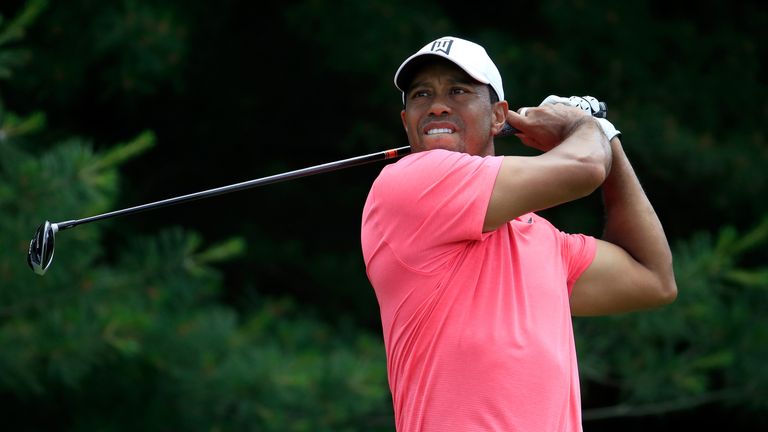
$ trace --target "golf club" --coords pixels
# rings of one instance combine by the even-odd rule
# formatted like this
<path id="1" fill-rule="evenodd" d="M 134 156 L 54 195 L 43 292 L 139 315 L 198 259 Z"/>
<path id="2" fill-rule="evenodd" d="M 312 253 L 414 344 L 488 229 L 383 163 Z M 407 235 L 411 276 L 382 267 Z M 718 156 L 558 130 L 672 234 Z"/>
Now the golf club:
<path id="1" fill-rule="evenodd" d="M 207 190 L 114 211 L 81 219 L 71 220 L 53 223 L 47 220 L 40 225 L 30 243 L 27 262 L 31 269 L 39 275 L 43 275 L 51 264 L 54 256 L 55 234 L 59 231 L 71 228 L 79 225 L 119 216 L 155 209 L 176 204 L 275 183 L 342 169 L 378 161 L 397 158 L 408 154 L 411 150 L 409 146 L 392 149 L 292 171 Z"/>
<path id="2" fill-rule="evenodd" d="M 40 225 L 30 243 L 27 260 L 29 266 L 37 275 L 44 275 L 51 264 L 54 256 L 55 234 L 59 231 L 71 228 L 79 225 L 119 216 L 150 210 L 181 203 L 279 182 L 342 169 L 373 162 L 397 158 L 412 152 L 409 146 L 396 148 L 319 165 L 216 188 L 110 212 L 81 219 L 70 220 L 54 223 L 47 220 Z M 505 127 L 495 136 L 500 137 L 514 135 L 520 131 L 505 123 Z M 607 112 L 605 103 L 600 102 L 600 111 L 594 114 L 595 117 L 605 117 Z"/>

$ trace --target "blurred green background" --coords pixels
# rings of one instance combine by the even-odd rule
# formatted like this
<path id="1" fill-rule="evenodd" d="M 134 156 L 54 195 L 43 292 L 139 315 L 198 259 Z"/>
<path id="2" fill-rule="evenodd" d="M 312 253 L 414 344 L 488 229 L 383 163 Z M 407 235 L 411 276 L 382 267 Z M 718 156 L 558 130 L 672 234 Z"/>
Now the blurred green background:
<path id="1" fill-rule="evenodd" d="M 535 105 L 548 95 L 593 95 L 608 102 L 610 118 L 623 133 L 626 149 L 664 224 L 674 251 L 680 298 L 661 310 L 609 317 L 575 319 L 582 380 L 585 431 L 676 431 L 696 425 L 725 430 L 768 429 L 768 300 L 768 145 L 764 128 L 768 115 L 768 8 L 761 2 L 578 1 L 498 2 L 493 6 L 455 1 L 356 0 L 259 2 L 230 0 L 2 1 L 0 28 L 0 410 L 3 430 L 130 431 L 394 431 L 377 303 L 366 278 L 359 245 L 360 215 L 367 191 L 383 162 L 82 226 L 58 234 L 55 262 L 44 278 L 34 275 L 24 263 L 28 244 L 38 224 L 77 218 L 407 144 L 399 119 L 400 96 L 392 84 L 393 73 L 404 58 L 437 36 L 454 35 L 481 42 L 500 66 L 510 107 Z M 543 213 L 562 229 L 599 235 L 602 216 L 599 194 Z M 525 154 L 515 137 L 496 144 L 501 154 Z"/>

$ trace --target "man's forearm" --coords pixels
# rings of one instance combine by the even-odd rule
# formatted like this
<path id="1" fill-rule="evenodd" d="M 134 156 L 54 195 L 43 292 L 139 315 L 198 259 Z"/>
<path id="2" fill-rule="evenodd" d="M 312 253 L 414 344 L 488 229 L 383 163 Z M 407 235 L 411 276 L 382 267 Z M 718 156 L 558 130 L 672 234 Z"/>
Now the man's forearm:
<path id="1" fill-rule="evenodd" d="M 603 239 L 626 250 L 635 260 L 654 274 L 657 278 L 662 295 L 675 296 L 676 290 L 672 265 L 672 255 L 661 222 L 646 195 L 623 149 L 619 138 L 615 137 L 611 142 L 613 159 L 611 171 L 603 185 L 603 194 L 606 216 Z"/>

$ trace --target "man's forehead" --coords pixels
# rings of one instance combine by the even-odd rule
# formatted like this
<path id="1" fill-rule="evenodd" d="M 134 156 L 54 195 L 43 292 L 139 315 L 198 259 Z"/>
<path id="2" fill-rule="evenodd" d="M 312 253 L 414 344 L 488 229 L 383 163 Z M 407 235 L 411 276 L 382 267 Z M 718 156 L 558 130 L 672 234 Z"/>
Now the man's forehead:
<path id="1" fill-rule="evenodd" d="M 473 78 L 465 71 L 454 63 L 437 56 L 428 56 L 433 58 L 425 59 L 414 65 L 409 72 L 409 78 L 407 87 L 411 88 L 418 85 L 422 85 L 428 80 L 436 76 L 438 76 L 451 82 L 467 84 L 483 84 Z"/>

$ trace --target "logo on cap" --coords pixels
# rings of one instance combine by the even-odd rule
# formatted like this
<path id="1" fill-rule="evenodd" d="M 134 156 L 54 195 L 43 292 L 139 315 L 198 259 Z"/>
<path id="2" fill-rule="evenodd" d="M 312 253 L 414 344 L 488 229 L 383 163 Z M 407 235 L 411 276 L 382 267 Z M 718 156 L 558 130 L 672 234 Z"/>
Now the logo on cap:
<path id="1" fill-rule="evenodd" d="M 431 52 L 443 52 L 447 55 L 449 55 L 450 51 L 453 41 L 451 38 L 446 40 L 438 40 L 434 41 L 430 49 Z"/>

